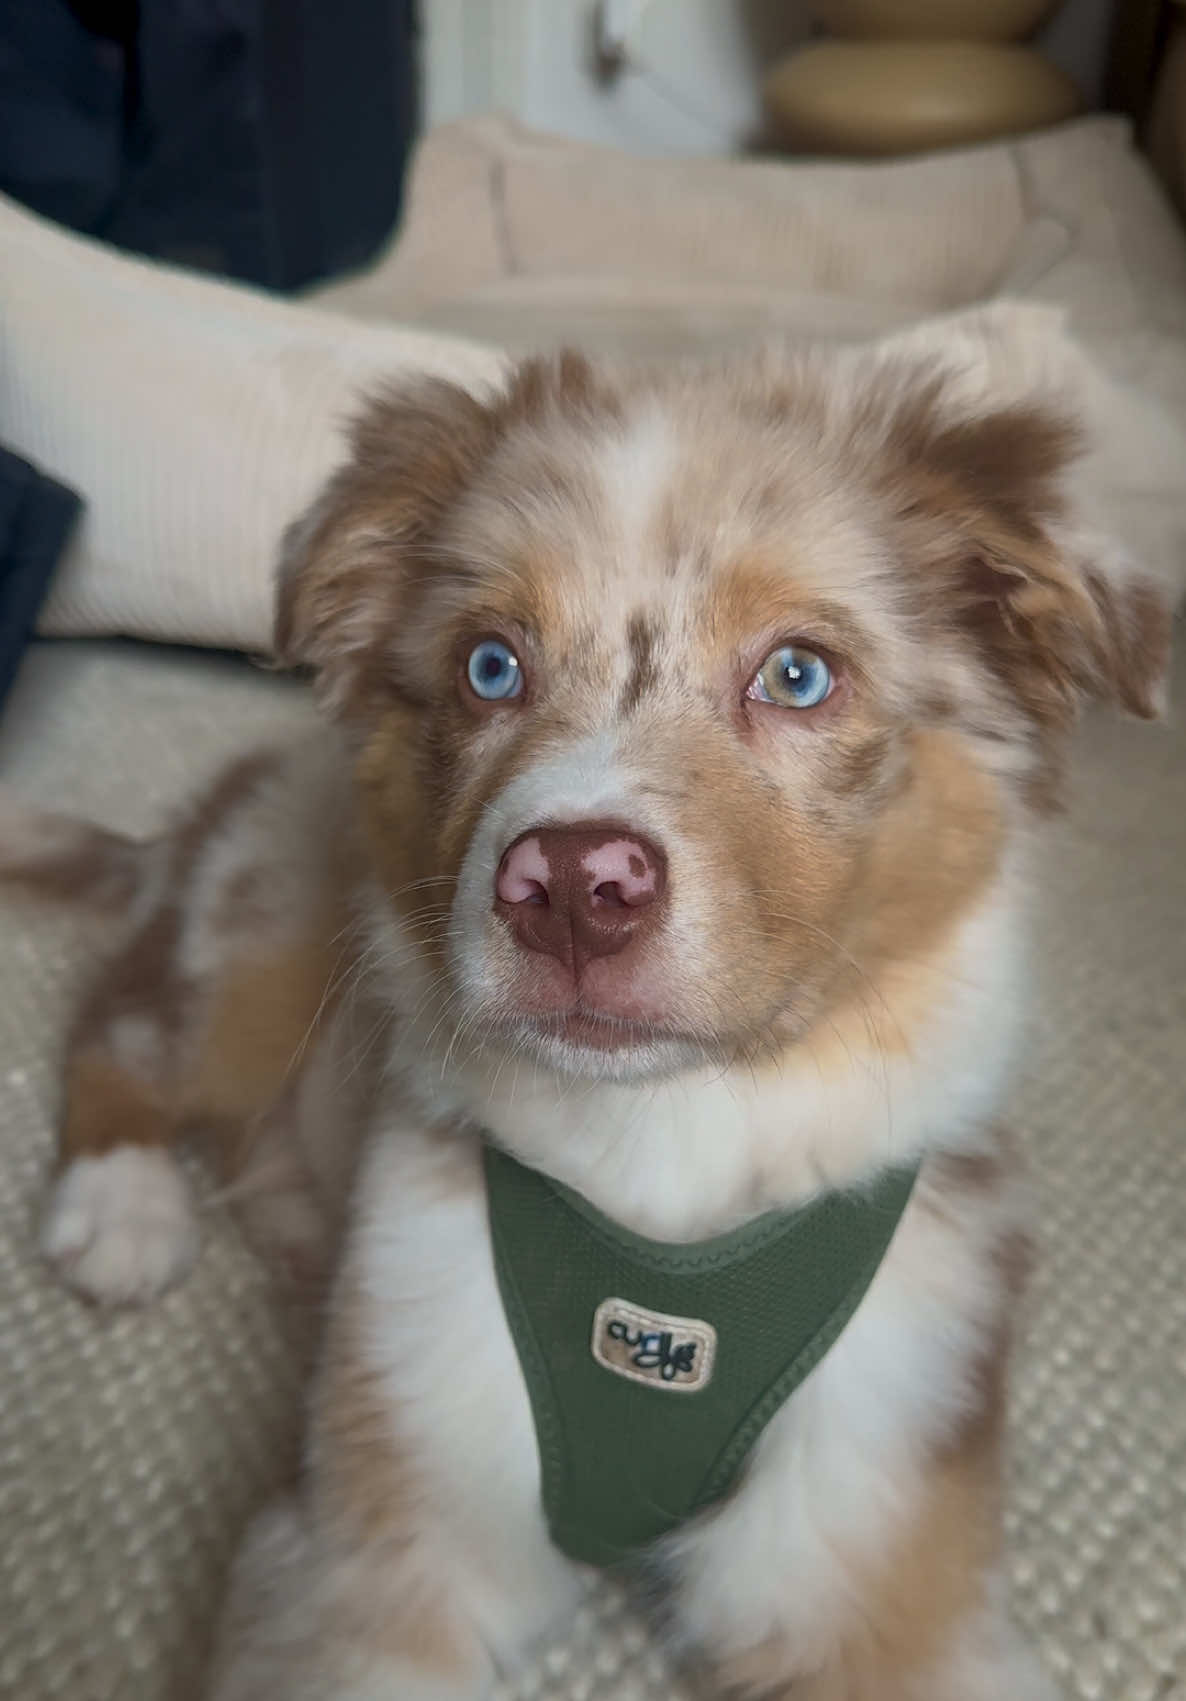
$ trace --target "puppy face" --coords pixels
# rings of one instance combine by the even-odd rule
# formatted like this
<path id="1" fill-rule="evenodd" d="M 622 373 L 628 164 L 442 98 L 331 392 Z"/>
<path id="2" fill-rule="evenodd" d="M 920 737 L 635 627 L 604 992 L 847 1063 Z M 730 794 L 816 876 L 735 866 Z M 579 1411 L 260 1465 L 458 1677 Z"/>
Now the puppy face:
<path id="1" fill-rule="evenodd" d="M 603 378 L 575 357 L 527 368 L 488 405 L 435 383 L 375 401 L 356 430 L 355 457 L 292 536 L 281 582 L 280 649 L 315 666 L 328 702 L 352 729 L 369 848 L 405 958 L 428 970 L 429 999 L 450 1031 L 574 1074 L 635 1079 L 782 1049 L 823 1021 L 831 1007 L 930 946 L 991 888 L 1020 815 L 1048 788 L 1076 692 L 1094 686 L 1150 713 L 1163 658 L 1164 613 L 1144 586 L 1105 582 L 1074 557 L 1058 480 L 1073 447 L 1066 423 L 1035 408 L 971 421 L 953 413 L 934 370 L 851 355 L 630 381 Z"/>

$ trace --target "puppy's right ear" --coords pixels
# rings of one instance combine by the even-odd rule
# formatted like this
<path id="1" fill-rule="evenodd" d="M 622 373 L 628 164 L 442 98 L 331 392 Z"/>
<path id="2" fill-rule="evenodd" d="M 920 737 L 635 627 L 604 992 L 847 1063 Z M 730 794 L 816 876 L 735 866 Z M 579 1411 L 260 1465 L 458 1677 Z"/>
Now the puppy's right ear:
<path id="1" fill-rule="evenodd" d="M 352 424 L 350 458 L 331 478 L 314 505 L 285 532 L 278 561 L 274 649 L 280 663 L 312 668 L 320 695 L 333 712 L 346 715 L 362 710 L 384 683 L 385 639 L 399 619 L 406 580 L 427 569 L 421 547 L 489 449 L 497 432 L 498 411 L 457 386 L 439 379 L 423 378 L 374 394 Z"/>

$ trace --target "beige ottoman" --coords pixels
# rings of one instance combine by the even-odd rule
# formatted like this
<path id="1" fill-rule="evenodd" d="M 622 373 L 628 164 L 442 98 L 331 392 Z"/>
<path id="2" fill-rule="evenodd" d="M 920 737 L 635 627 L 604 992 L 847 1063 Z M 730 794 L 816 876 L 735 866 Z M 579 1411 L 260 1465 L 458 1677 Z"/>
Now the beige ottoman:
<path id="1" fill-rule="evenodd" d="M 1030 48 L 1013 41 L 1029 33 L 1049 8 L 1049 0 L 818 0 L 811 10 L 835 38 L 810 43 L 773 68 L 766 83 L 765 100 L 776 132 L 796 149 L 835 155 L 885 155 L 961 145 L 1021 133 L 1061 122 L 1076 113 L 1081 101 L 1073 83 Z"/>

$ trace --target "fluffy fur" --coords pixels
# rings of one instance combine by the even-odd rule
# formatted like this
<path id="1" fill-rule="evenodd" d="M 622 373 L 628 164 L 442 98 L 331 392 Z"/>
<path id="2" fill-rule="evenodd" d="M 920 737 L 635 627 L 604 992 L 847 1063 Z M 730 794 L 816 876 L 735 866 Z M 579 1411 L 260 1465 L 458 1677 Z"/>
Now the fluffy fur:
<path id="1" fill-rule="evenodd" d="M 217 1701 L 477 1701 L 580 1592 L 581 1574 L 548 1543 L 531 1413 L 494 1281 L 479 1157 L 483 1133 L 644 1235 L 691 1240 L 919 1157 L 922 1177 L 883 1266 L 843 1337 L 764 1433 L 735 1492 L 652 1554 L 674 1638 L 718 1693 L 789 1694 L 802 1701 L 1037 1701 L 1051 1690 L 1010 1630 L 1001 1597 L 997 1475 L 1004 1358 L 1024 1254 L 1025 1194 L 996 1117 L 1024 1025 L 1026 868 L 1034 824 L 1056 793 L 1063 739 L 1086 692 L 1153 714 L 1164 671 L 1167 619 L 1159 593 L 1083 527 L 1068 495 L 1075 427 L 1039 395 L 994 408 L 933 360 L 835 351 L 656 376 L 603 373 L 574 356 L 528 364 L 487 400 L 429 380 L 376 397 L 356 424 L 352 456 L 288 539 L 279 577 L 278 648 L 313 671 L 330 723 L 324 747 L 241 764 L 173 835 L 139 849 L 55 819 L 6 826 L 0 869 L 124 907 L 128 943 L 81 1013 L 72 1051 L 63 1162 L 44 1241 L 66 1278 L 100 1301 L 147 1295 L 186 1266 L 193 1230 L 181 1191 L 161 1187 L 162 1148 L 190 1126 L 216 1132 L 261 1235 L 304 1269 L 335 1243 L 354 1162 L 360 1164 L 311 1399 L 306 1480 L 253 1527 L 237 1567 L 210 1692 Z M 500 857 L 530 828 L 608 821 L 663 848 L 669 887 L 659 924 L 582 969 L 523 949 L 491 902 Z M 765 656 L 793 638 L 828 658 L 836 688 L 816 709 L 792 712 L 746 695 Z M 505 639 L 523 662 L 523 695 L 492 706 L 468 690 L 464 657 L 486 636 Z M 178 1232 L 171 1257 L 158 1244 L 169 1212 Z"/>

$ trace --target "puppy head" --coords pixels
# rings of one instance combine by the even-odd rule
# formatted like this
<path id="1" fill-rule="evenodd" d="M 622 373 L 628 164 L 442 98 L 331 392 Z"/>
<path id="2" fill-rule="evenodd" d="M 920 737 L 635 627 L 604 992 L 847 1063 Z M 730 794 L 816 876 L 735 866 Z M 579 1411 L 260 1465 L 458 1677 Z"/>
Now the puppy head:
<path id="1" fill-rule="evenodd" d="M 352 458 L 289 536 L 280 572 L 278 646 L 283 657 L 311 665 L 326 703 L 355 740 L 363 820 L 403 962 L 424 968 L 447 1030 L 579 1075 L 636 1079 L 794 1044 L 843 1000 L 936 945 L 992 888 L 1019 819 L 1049 798 L 1077 700 L 1092 694 L 1153 714 L 1164 669 L 1168 615 L 1155 590 L 1077 533 L 1062 481 L 1077 446 L 1072 424 L 1037 401 L 971 412 L 936 365 L 919 358 L 848 353 L 630 378 L 597 371 L 576 355 L 522 366 L 503 394 L 484 401 L 429 379 L 375 398 L 356 425 Z"/>

